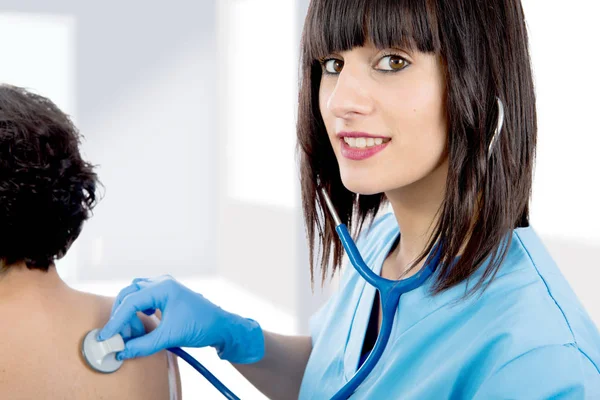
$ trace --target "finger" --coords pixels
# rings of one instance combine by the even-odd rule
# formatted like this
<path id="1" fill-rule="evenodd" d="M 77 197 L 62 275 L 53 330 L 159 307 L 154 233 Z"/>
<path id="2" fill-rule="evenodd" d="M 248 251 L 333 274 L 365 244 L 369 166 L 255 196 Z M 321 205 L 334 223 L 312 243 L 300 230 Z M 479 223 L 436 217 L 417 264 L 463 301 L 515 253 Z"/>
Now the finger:
<path id="1" fill-rule="evenodd" d="M 145 284 L 152 281 L 152 278 L 135 278 L 134 280 L 133 278 L 132 284 L 135 284 L 139 286 L 137 287 L 142 287 L 147 285 Z"/>
<path id="2" fill-rule="evenodd" d="M 98 336 L 99 340 L 104 340 L 113 336 L 117 333 L 121 332 L 128 322 L 137 317 L 136 312 L 146 310 L 152 308 L 157 308 L 152 290 L 141 290 L 125 297 L 113 314 Z"/>
<path id="3" fill-rule="evenodd" d="M 130 285 L 121 290 L 116 298 L 111 311 L 111 315 L 113 313 L 123 300 L 126 297 L 130 294 L 134 293 L 147 286 L 154 280 L 151 278 L 135 278 Z M 152 309 L 144 310 L 147 315 L 151 315 L 156 311 Z"/>
<path id="4" fill-rule="evenodd" d="M 134 282 L 121 290 L 115 299 L 111 312 L 112 315 L 124 299 L 127 296 L 140 290 L 140 288 L 134 280 Z"/>
<path id="5" fill-rule="evenodd" d="M 159 351 L 164 350 L 167 346 L 162 341 L 162 336 L 159 328 L 147 334 L 131 340 L 127 342 L 123 351 L 117 354 L 117 359 L 122 360 L 132 358 L 149 356 Z"/>
<path id="6" fill-rule="evenodd" d="M 132 281 L 132 284 L 134 284 L 140 289 L 142 289 L 150 286 L 155 283 L 157 283 L 163 280 L 163 276 L 156 278 L 137 278 Z M 155 315 L 156 309 L 150 308 L 152 309 L 143 310 L 143 313 L 149 316 Z"/>
<path id="7" fill-rule="evenodd" d="M 125 341 L 144 335 L 146 333 L 146 329 L 142 320 L 138 317 L 133 318 L 126 326 L 121 333 L 121 335 Z"/>

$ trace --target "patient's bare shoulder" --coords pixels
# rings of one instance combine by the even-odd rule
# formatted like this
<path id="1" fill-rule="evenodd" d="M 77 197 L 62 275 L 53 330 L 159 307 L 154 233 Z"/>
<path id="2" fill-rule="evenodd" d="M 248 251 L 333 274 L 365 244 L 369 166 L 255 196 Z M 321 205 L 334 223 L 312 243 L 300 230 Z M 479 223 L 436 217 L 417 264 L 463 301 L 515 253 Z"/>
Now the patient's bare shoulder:
<path id="1" fill-rule="evenodd" d="M 44 296 L 20 296 L 0 303 L 0 314 L 3 320 L 0 329 L 0 357 L 3 366 L 0 370 L 0 398 L 9 398 L 16 400 L 36 398 L 86 399 L 169 400 L 181 398 L 179 375 L 176 365 L 165 350 L 149 357 L 127 360 L 119 370 L 111 374 L 104 374 L 92 371 L 85 362 L 81 354 L 81 341 L 90 330 L 103 326 L 109 318 L 113 299 L 74 291 L 58 291 Z M 155 322 L 149 319 L 145 322 L 150 329 Z"/>

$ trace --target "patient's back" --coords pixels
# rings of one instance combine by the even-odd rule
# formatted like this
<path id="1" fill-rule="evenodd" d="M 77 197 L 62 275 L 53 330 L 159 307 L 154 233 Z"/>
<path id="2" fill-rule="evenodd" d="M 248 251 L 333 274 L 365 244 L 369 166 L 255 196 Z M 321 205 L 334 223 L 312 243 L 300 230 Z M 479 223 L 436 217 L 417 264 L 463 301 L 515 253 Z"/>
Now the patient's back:
<path id="1" fill-rule="evenodd" d="M 87 366 L 81 355 L 81 341 L 85 334 L 92 329 L 102 327 L 109 318 L 113 300 L 65 288 L 57 289 L 29 291 L 21 293 L 16 292 L 12 297 L 0 296 L 0 398 L 21 399 L 128 399 L 167 400 L 180 398 L 179 375 L 173 356 L 164 351 L 145 358 L 126 360 L 117 372 L 110 374 L 95 373 Z"/>

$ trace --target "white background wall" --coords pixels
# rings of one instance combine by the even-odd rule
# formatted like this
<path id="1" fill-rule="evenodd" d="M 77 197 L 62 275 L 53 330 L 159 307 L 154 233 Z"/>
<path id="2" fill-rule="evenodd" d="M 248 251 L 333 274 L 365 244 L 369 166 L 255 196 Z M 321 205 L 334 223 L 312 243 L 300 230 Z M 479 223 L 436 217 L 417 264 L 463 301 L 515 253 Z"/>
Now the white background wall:
<path id="1" fill-rule="evenodd" d="M 75 0 L 35 1 L 0 0 L 0 11 L 3 16 L 0 33 L 3 58 L 0 64 L 0 80 L 30 87 L 53 99 L 73 116 L 85 138 L 83 149 L 90 161 L 98 166 L 98 174 L 105 187 L 104 196 L 69 257 L 76 260 L 77 268 L 69 270 L 80 280 L 114 279 L 140 275 L 156 275 L 168 272 L 180 276 L 216 273 L 216 173 L 216 80 L 215 1 L 174 1 L 167 7 L 157 2 L 111 0 L 99 3 L 81 2 Z"/>
<path id="2" fill-rule="evenodd" d="M 300 31 L 309 1 L 251 0 L 247 1 L 221 0 L 217 6 L 219 85 L 218 90 L 219 117 L 218 168 L 219 172 L 217 246 L 219 273 L 229 280 L 243 285 L 297 318 L 299 332 L 308 332 L 307 319 L 326 298 L 330 288 L 328 284 L 322 291 L 317 283 L 314 297 L 310 288 L 305 233 L 302 221 L 297 167 L 295 161 L 295 119 L 297 99 L 298 56 Z M 264 18 L 275 14 L 279 18 Z"/>
<path id="3" fill-rule="evenodd" d="M 596 322 L 600 324 L 600 297 L 596 285 L 600 275 L 600 180 L 600 165 L 598 159 L 600 144 L 600 126 L 598 118 L 600 107 L 600 76 L 597 72 L 597 67 L 600 63 L 600 55 L 597 50 L 600 39 L 600 26 L 597 22 L 600 6 L 599 2 L 584 0 L 576 0 L 566 3 L 556 0 L 545 1 L 533 0 L 523 0 L 529 30 L 538 106 L 538 146 L 531 212 L 532 224 L 541 236 L 563 272 Z"/>

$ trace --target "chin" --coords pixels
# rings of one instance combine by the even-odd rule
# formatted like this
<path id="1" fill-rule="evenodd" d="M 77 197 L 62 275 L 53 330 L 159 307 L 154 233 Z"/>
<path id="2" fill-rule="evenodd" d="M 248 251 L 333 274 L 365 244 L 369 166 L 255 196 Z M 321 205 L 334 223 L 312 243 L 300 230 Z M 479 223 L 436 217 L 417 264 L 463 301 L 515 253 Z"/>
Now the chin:
<path id="1" fill-rule="evenodd" d="M 351 192 L 361 195 L 371 195 L 390 192 L 402 188 L 410 186 L 420 180 L 413 176 L 397 176 L 393 177 L 389 176 L 383 176 L 379 173 L 380 179 L 373 179 L 373 175 L 377 176 L 377 174 L 369 173 L 368 175 L 362 174 L 350 173 L 350 170 L 345 173 L 342 171 L 341 177 L 344 187 Z"/>
<path id="2" fill-rule="evenodd" d="M 385 185 L 383 185 L 379 182 L 367 179 L 360 179 L 356 177 L 352 178 L 344 177 L 342 175 L 342 182 L 345 188 L 350 191 L 357 194 L 362 195 L 371 195 L 378 194 L 384 192 L 388 189 Z"/>

